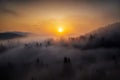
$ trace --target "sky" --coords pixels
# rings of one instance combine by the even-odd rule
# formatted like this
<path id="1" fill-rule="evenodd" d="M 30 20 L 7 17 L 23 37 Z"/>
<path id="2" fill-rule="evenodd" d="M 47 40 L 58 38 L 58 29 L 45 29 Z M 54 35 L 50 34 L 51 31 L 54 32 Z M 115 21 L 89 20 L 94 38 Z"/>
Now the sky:
<path id="1" fill-rule="evenodd" d="M 38 34 L 44 36 L 56 36 L 60 34 L 59 32 L 58 34 L 58 28 L 61 27 L 65 30 L 64 31 L 62 34 L 63 35 L 81 35 L 89 32 L 96 29 L 112 23 L 119 22 L 120 22 L 120 1 L 118 0 L 0 0 L 0 32 L 17 31 L 35 33 L 33 34 Z"/>

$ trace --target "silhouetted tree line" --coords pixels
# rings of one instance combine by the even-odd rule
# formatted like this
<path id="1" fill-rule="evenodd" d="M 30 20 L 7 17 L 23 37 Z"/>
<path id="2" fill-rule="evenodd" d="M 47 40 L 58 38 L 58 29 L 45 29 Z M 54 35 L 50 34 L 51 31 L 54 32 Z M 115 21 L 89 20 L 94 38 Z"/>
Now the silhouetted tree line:
<path id="1" fill-rule="evenodd" d="M 72 42 L 70 43 L 75 42 L 79 43 L 77 44 L 72 44 L 73 47 L 83 49 L 99 48 L 120 48 L 120 41 L 119 43 L 120 39 L 120 36 L 114 36 L 110 38 L 107 38 L 103 36 L 104 37 L 99 37 L 95 34 L 91 34 L 88 36 L 82 36 L 78 38 L 72 38 L 68 39 Z M 85 43 L 87 44 L 84 45 L 78 44 L 82 41 L 81 40 Z"/>

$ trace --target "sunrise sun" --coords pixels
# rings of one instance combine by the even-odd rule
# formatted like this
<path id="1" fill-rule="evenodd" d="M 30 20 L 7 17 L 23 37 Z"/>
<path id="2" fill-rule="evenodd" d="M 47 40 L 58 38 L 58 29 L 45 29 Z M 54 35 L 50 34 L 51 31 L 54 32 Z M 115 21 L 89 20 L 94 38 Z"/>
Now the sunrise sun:
<path id="1" fill-rule="evenodd" d="M 65 30 L 61 27 L 59 27 L 58 30 L 59 33 L 61 33 Z"/>

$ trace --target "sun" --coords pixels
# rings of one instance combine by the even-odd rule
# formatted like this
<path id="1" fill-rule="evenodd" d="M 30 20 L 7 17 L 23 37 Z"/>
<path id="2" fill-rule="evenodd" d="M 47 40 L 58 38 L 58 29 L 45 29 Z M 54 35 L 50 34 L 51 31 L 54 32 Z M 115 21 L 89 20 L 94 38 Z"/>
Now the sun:
<path id="1" fill-rule="evenodd" d="M 61 27 L 59 27 L 58 30 L 59 33 L 61 33 L 65 30 Z"/>

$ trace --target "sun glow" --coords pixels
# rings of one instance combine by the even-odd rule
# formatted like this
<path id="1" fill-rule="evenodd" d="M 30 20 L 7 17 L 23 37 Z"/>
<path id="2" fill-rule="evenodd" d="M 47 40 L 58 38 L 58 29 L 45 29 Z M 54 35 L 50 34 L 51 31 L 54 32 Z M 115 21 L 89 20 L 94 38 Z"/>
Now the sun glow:
<path id="1" fill-rule="evenodd" d="M 59 33 L 61 33 L 65 30 L 61 27 L 59 27 L 58 30 Z"/>

